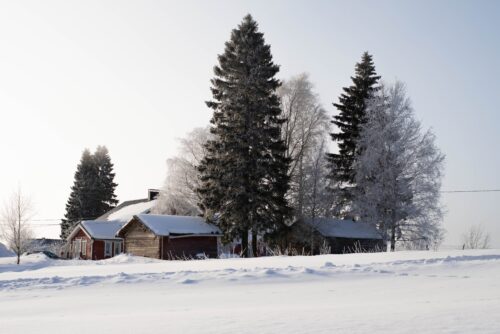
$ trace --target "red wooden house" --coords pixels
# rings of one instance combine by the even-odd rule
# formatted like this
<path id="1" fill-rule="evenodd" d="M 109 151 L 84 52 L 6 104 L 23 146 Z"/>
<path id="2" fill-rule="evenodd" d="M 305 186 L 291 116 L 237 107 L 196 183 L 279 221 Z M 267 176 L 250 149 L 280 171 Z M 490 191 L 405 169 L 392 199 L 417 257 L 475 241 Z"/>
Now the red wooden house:
<path id="1" fill-rule="evenodd" d="M 82 221 L 74 228 L 71 234 L 67 237 L 66 257 L 71 258 L 77 258 L 93 260 L 99 260 L 109 258 L 119 254 L 123 252 L 123 240 L 115 235 L 125 222 L 109 221 Z"/>

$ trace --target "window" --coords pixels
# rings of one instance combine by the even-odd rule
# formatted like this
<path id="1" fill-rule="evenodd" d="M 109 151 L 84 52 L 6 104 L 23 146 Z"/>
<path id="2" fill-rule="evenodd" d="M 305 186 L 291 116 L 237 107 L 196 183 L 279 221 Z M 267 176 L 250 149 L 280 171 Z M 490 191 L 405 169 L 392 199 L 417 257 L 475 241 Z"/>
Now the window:
<path id="1" fill-rule="evenodd" d="M 86 253 L 87 246 L 87 242 L 86 240 L 82 240 L 82 244 L 81 245 L 82 249 L 81 252 L 83 256 L 86 256 L 87 252 Z"/>
<path id="2" fill-rule="evenodd" d="M 110 241 L 105 241 L 105 252 L 104 256 L 107 257 L 111 257 L 112 253 L 111 255 L 112 249 L 112 242 Z"/>
<path id="3" fill-rule="evenodd" d="M 114 245 L 114 254 L 115 256 L 121 253 L 121 242 L 116 242 L 115 240 Z"/>

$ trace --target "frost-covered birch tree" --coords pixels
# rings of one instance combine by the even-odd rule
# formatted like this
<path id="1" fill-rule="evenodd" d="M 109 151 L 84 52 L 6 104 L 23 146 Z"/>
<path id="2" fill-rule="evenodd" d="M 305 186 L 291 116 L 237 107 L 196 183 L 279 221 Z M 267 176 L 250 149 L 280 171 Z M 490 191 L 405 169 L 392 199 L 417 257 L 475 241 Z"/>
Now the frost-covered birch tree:
<path id="1" fill-rule="evenodd" d="M 305 214 L 306 197 L 310 195 L 311 189 L 307 189 L 306 180 L 319 175 L 308 175 L 308 173 L 318 173 L 312 167 L 315 163 L 317 167 L 324 165 L 317 158 L 317 152 L 323 141 L 328 132 L 330 123 L 326 112 L 321 105 L 307 74 L 300 74 L 284 82 L 278 90 L 278 94 L 285 121 L 282 125 L 282 135 L 286 148 L 286 156 L 291 162 L 288 172 L 290 179 L 290 188 L 287 196 L 295 212 L 297 219 Z"/>
<path id="2" fill-rule="evenodd" d="M 199 127 L 194 129 L 186 135 L 186 137 L 179 140 L 179 146 L 177 154 L 173 157 L 167 160 L 167 174 L 164 185 L 158 199 L 157 205 L 154 209 L 155 213 L 196 216 L 200 213 L 198 204 L 200 200 L 199 195 L 195 190 L 200 186 L 199 171 L 196 169 L 206 153 L 205 143 L 212 137 L 208 127 L 203 128 Z"/>
<path id="3" fill-rule="evenodd" d="M 17 255 L 17 264 L 20 265 L 20 258 L 23 253 L 28 250 L 29 245 L 33 235 L 32 231 L 29 225 L 29 221 L 32 217 L 33 213 L 33 205 L 29 198 L 23 194 L 19 187 L 17 190 L 13 192 L 9 200 L 5 203 L 1 217 L 3 222 L 1 232 L 2 239 L 6 240 L 7 246 Z"/>
<path id="4" fill-rule="evenodd" d="M 354 200 L 354 207 L 361 219 L 376 224 L 386 240 L 391 241 L 391 250 L 394 251 L 396 241 L 404 241 L 416 247 L 428 247 L 441 241 L 443 234 L 440 224 L 444 213 L 440 202 L 440 191 L 443 168 L 444 156 L 436 146 L 434 134 L 429 130 L 423 131 L 420 122 L 415 119 L 415 115 L 403 83 L 397 81 L 392 87 L 382 86 L 378 93 L 367 102 L 367 121 L 362 127 L 359 142 L 360 154 L 355 163 L 357 188 Z"/>

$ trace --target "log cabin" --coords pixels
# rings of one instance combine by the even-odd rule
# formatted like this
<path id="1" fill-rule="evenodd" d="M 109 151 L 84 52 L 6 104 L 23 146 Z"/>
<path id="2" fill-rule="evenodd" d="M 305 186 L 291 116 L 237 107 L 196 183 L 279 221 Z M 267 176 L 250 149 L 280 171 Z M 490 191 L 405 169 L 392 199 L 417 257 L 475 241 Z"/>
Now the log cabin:
<path id="1" fill-rule="evenodd" d="M 143 214 L 133 216 L 134 217 L 118 231 L 117 236 L 124 240 L 124 251 L 129 254 L 139 256 L 161 259 L 182 259 L 206 257 L 214 258 L 218 256 L 218 251 L 220 242 L 221 234 L 220 230 L 214 225 L 207 223 L 203 218 L 199 217 Z"/>

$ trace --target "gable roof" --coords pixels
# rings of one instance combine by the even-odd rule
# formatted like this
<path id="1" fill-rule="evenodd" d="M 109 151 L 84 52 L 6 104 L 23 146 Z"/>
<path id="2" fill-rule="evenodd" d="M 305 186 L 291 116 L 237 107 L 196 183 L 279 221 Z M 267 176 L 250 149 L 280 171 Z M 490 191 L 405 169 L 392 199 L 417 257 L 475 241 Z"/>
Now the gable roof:
<path id="1" fill-rule="evenodd" d="M 126 201 L 109 211 L 103 215 L 97 218 L 96 221 L 118 221 L 126 223 L 130 221 L 133 217 L 135 215 L 143 213 L 149 213 L 156 204 L 157 200 L 140 199 L 136 200 Z"/>
<path id="2" fill-rule="evenodd" d="M 183 235 L 221 235 L 221 232 L 217 226 L 207 223 L 202 217 L 165 215 L 141 214 L 133 216 L 138 220 L 156 235 L 160 236 Z"/>
<path id="3" fill-rule="evenodd" d="M 104 239 L 108 240 L 117 239 L 122 239 L 116 236 L 117 233 L 125 223 L 120 221 L 99 221 L 89 220 L 87 221 L 82 221 L 78 224 L 75 227 L 71 233 L 67 238 L 68 241 L 72 239 L 76 235 L 80 229 L 90 238 L 95 239 Z"/>
<path id="4" fill-rule="evenodd" d="M 383 239 L 375 226 L 371 224 L 349 220 L 344 220 L 332 218 L 317 218 L 313 220 L 311 219 L 304 222 L 309 225 L 310 225 L 325 237 L 351 238 L 354 239 Z"/>
<path id="5" fill-rule="evenodd" d="M 95 239 L 121 239 L 116 236 L 117 232 L 125 225 L 125 222 L 117 221 L 82 221 L 80 224 L 91 237 Z"/>

